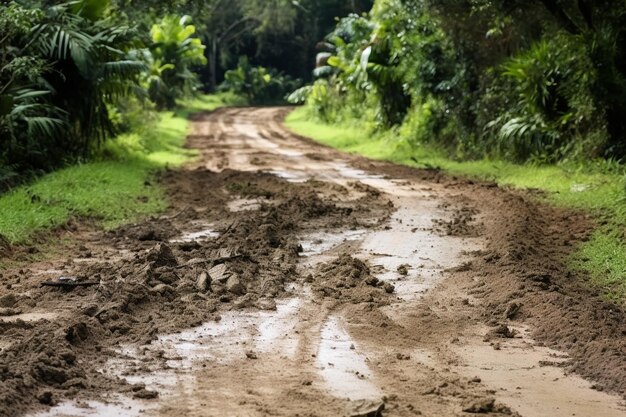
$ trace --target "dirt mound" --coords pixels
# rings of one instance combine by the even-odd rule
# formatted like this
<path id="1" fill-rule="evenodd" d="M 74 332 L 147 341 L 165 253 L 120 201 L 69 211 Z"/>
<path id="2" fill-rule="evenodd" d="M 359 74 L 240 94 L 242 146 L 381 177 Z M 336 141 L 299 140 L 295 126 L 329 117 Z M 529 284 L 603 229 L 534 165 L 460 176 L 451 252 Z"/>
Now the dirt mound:
<path id="1" fill-rule="evenodd" d="M 307 281 L 312 282 L 312 287 L 318 296 L 334 298 L 338 300 L 356 303 L 367 302 L 381 304 L 386 304 L 390 302 L 389 294 L 394 293 L 394 286 L 371 275 L 369 267 L 362 261 L 347 254 L 343 254 L 330 262 L 321 264 L 315 272 L 307 277 Z"/>
<path id="2" fill-rule="evenodd" d="M 117 236 L 123 238 L 129 238 L 141 241 L 155 241 L 159 242 L 163 241 L 167 241 L 180 234 L 180 232 L 171 222 L 164 219 L 161 219 L 157 221 L 151 221 L 141 224 L 124 226 L 112 232 Z"/>
<path id="3" fill-rule="evenodd" d="M 70 398 L 99 398 L 113 392 L 149 400 L 164 394 L 121 381 L 109 369 L 112 361 L 125 361 L 124 375 L 141 375 L 171 366 L 156 336 L 172 333 L 235 314 L 228 309 L 277 309 L 276 352 L 252 350 L 256 335 L 237 340 L 242 362 L 206 361 L 194 380 L 194 396 L 213 391 L 216 384 L 238 394 L 238 405 L 229 396 L 219 405 L 278 415 L 309 414 L 312 401 L 323 415 L 343 415 L 338 406 L 344 404 L 317 379 L 320 328 L 330 314 L 336 315 L 354 343 L 330 347 L 365 355 L 375 383 L 397 392 L 386 397 L 385 408 L 394 415 L 460 415 L 464 413 L 511 414 L 493 399 L 502 393 L 482 385 L 481 378 L 459 377 L 459 358 L 449 353 L 465 339 L 467 329 L 490 323 L 493 329 L 485 337 L 505 349 L 518 324 L 531 324 L 540 343 L 569 351 L 572 359 L 563 365 L 597 380 L 597 388 L 623 392 L 626 378 L 624 312 L 589 289 L 582 278 L 567 271 L 564 261 L 590 228 L 583 216 L 530 203 L 521 195 L 445 175 L 437 170 L 418 170 L 339 155 L 321 146 L 296 148 L 291 154 L 315 155 L 309 159 L 268 151 L 256 138 L 231 127 L 236 114 L 248 128 L 252 120 L 244 110 L 224 111 L 224 119 L 208 120 L 188 142 L 200 149 L 199 169 L 164 172 L 158 179 L 168 188 L 171 206 L 166 213 L 106 234 L 68 226 L 77 242 L 63 247 L 63 255 L 2 270 L 0 308 L 5 315 L 52 313 L 47 319 L 24 321 L 14 317 L 0 317 L 0 415 L 12 415 Z M 436 200 L 448 199 L 450 204 L 441 207 L 453 220 L 436 223 L 437 232 L 461 237 L 488 236 L 487 250 L 473 253 L 472 261 L 446 271 L 452 275 L 439 283 L 453 291 L 432 288 L 411 304 L 397 297 L 392 286 L 376 279 L 377 270 L 350 254 L 360 242 L 347 240 L 320 255 L 323 259 L 346 252 L 321 265 L 301 258 L 299 236 L 385 226 L 393 205 L 383 190 L 356 180 L 362 173 L 341 168 L 348 164 L 391 176 L 398 187 L 424 187 Z M 285 113 L 262 109 L 254 122 L 264 126 L 262 136 L 289 150 L 294 138 L 272 126 Z M 282 318 L 282 297 L 292 282 L 310 283 L 314 300 L 292 305 L 297 314 Z M 39 287 L 43 280 L 58 280 L 61 275 L 72 282 L 97 284 L 86 287 Z M 242 171 L 279 168 L 297 183 L 291 183 L 267 173 Z M 253 198 L 255 204 L 236 212 L 229 203 Z M 401 264 L 396 273 L 405 281 L 414 275 L 414 269 Z M 294 361 L 282 354 L 300 339 Z M 142 355 L 137 361 L 122 352 L 129 345 Z M 257 392 L 256 385 L 273 385 L 274 395 Z M 253 325 L 233 330 L 256 333 Z M 309 261 L 314 272 L 302 272 Z M 174 406 L 167 415 L 180 415 Z M 223 168 L 241 166 L 242 172 Z"/>
<path id="4" fill-rule="evenodd" d="M 508 322 L 530 324 L 535 330 L 533 337 L 542 344 L 568 353 L 571 357 L 568 369 L 595 381 L 595 388 L 616 392 L 626 398 L 626 312 L 622 306 L 605 299 L 599 289 L 595 289 L 584 274 L 572 271 L 566 264 L 578 244 L 585 241 L 594 227 L 589 216 L 578 212 L 548 206 L 536 200 L 537 193 L 499 189 L 496 184 L 456 178 L 434 171 L 420 171 L 383 162 L 368 162 L 369 168 L 397 177 L 424 179 L 444 184 L 453 195 L 445 209 L 459 204 L 480 208 L 482 216 L 489 219 L 478 230 L 488 241 L 486 250 L 476 253 L 474 261 L 449 271 L 462 277 L 469 285 L 461 290 L 479 298 L 484 306 L 482 320 L 497 328 Z M 461 236 L 466 236 L 465 219 L 471 219 L 475 212 L 458 213 Z M 446 226 L 439 232 L 449 233 Z M 453 223 L 451 233 L 457 233 Z"/>
<path id="5" fill-rule="evenodd" d="M 461 205 L 460 207 L 456 205 L 452 207 L 450 201 L 439 206 L 440 208 L 451 213 L 451 220 L 433 219 L 433 231 L 447 236 L 468 237 L 475 237 L 479 236 L 484 228 L 484 224 L 477 222 L 477 216 L 479 212 L 477 208 L 469 206 L 466 203 Z"/>
<path id="6" fill-rule="evenodd" d="M 10 415 L 20 410 L 25 403 L 33 401 L 48 405 L 55 404 L 58 392 L 63 392 L 63 397 L 76 395 L 81 391 L 93 386 L 105 383 L 105 379 L 93 368 L 93 364 L 85 363 L 84 358 L 89 357 L 97 363 L 101 346 L 95 342 L 101 334 L 87 316 L 65 324 L 50 322 L 38 324 L 35 331 L 30 330 L 32 326 L 22 323 L 16 323 L 15 327 L 2 330 L 17 341 L 10 349 L 5 349 L 0 352 L 0 379 L 3 383 L 0 387 L 0 415 Z"/>
<path id="7" fill-rule="evenodd" d="M 478 270 L 485 277 L 470 287 L 470 293 L 483 299 L 485 304 L 484 319 L 497 326 L 489 336 L 510 337 L 506 323 L 527 322 L 535 329 L 533 337 L 547 346 L 568 352 L 571 357 L 569 369 L 595 381 L 595 387 L 619 393 L 626 398 L 626 313 L 622 307 L 606 300 L 586 280 L 585 276 L 574 272 L 567 267 L 566 262 L 573 250 L 572 242 L 584 240 L 591 227 L 588 218 L 583 214 L 539 205 L 518 194 L 502 192 L 498 200 L 490 199 L 498 216 L 487 235 L 489 239 L 488 249 L 467 267 L 469 276 L 474 276 Z"/>
<path id="8" fill-rule="evenodd" d="M 329 196 L 348 191 L 340 187 L 315 183 L 291 184 L 272 176 L 232 172 L 216 173 L 202 169 L 190 171 L 167 172 L 162 179 L 172 191 L 173 215 L 152 218 L 140 224 L 123 227 L 95 240 L 88 249 L 81 244 L 60 267 L 77 282 L 90 281 L 98 285 L 70 290 L 37 287 L 40 282 L 25 271 L 8 273 L 8 281 L 29 292 L 29 296 L 4 295 L 1 302 L 9 308 L 28 312 L 34 307 L 56 306 L 63 303 L 71 312 L 55 321 L 5 322 L 0 323 L 0 338 L 11 341 L 10 345 L 0 351 L 0 416 L 18 412 L 33 404 L 52 404 L 58 399 L 89 395 L 89 393 L 125 390 L 126 383 L 98 372 L 95 367 L 105 367 L 106 361 L 118 355 L 114 347 L 122 343 L 149 344 L 160 334 L 194 326 L 217 318 L 220 310 L 249 308 L 276 309 L 275 299 L 284 293 L 286 283 L 301 279 L 296 268 L 301 247 L 296 237 L 299 233 L 328 228 L 347 228 L 363 222 L 365 227 L 372 223 L 372 214 L 383 217 L 388 215 L 387 201 L 381 197 L 367 196 L 355 202 L 335 201 Z M 262 204 L 258 210 L 232 213 L 225 208 L 226 202 L 246 191 L 231 184 L 244 184 L 247 190 L 262 190 L 271 204 Z M 219 237 L 188 241 L 169 242 L 192 222 L 215 225 Z M 111 256 L 110 247 L 122 248 L 132 256 Z M 85 258 L 87 252 L 89 262 L 76 263 L 71 260 L 77 256 Z M 139 391 L 141 396 L 153 396 L 157 393 Z"/>

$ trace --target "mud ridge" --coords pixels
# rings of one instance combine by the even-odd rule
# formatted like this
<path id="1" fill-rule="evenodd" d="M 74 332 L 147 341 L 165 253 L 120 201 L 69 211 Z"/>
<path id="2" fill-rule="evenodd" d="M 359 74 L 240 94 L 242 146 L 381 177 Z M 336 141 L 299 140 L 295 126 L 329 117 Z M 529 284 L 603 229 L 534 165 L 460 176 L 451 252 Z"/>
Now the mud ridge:
<path id="1" fill-rule="evenodd" d="M 77 281 L 96 281 L 96 286 L 71 290 L 39 288 L 42 278 L 35 278 L 23 269 L 3 274 L 13 291 L 0 297 L 0 305 L 5 311 L 26 312 L 63 303 L 67 312 L 52 320 L 0 322 L 0 338 L 11 342 L 0 351 L 0 415 L 15 415 L 38 404 L 53 405 L 61 399 L 128 391 L 138 398 L 154 398 L 159 394 L 145 390 L 142 386 L 129 386 L 123 379 L 102 372 L 108 360 L 119 355 L 115 347 L 121 343 L 149 344 L 160 334 L 198 325 L 208 320 L 219 320 L 219 311 L 244 308 L 275 309 L 287 283 L 299 280 L 296 264 L 301 250 L 296 235 L 304 230 L 325 228 L 372 227 L 368 224 L 360 225 L 362 219 L 370 219 L 373 212 L 384 217 L 389 210 L 387 200 L 368 195 L 353 203 L 333 202 L 329 195 L 347 192 L 344 188 L 318 183 L 290 184 L 273 176 L 259 176 L 234 172 L 216 173 L 202 169 L 166 173 L 161 180 L 170 189 L 173 206 L 170 215 L 152 218 L 140 224 L 122 227 L 92 242 L 77 245 L 77 251 L 58 267 L 65 272 L 53 273 L 53 279 L 63 274 Z M 214 225 L 219 236 L 200 241 L 169 241 L 194 222 Z M 258 210 L 233 214 L 224 208 L 227 201 L 237 197 L 249 197 L 251 192 L 264 198 Z M 98 252 L 103 247 L 127 251 L 128 255 L 118 259 Z M 77 263 L 75 257 L 90 261 Z M 91 251 L 83 244 L 95 245 Z"/>

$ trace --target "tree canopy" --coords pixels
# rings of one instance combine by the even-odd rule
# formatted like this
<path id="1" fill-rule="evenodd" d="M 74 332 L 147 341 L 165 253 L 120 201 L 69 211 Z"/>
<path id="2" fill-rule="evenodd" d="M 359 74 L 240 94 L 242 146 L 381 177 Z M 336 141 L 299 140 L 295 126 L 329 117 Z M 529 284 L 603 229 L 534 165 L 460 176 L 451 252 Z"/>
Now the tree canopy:
<path id="1" fill-rule="evenodd" d="M 513 160 L 547 162 L 594 157 L 623 160 L 626 155 L 626 51 L 623 47 L 626 35 L 626 3 L 606 0 L 348 0 L 81 0 L 66 2 L 42 0 L 13 0 L 0 3 L 0 183 L 10 183 L 24 172 L 39 172 L 91 156 L 101 142 L 141 120 L 137 113 L 174 108 L 179 100 L 199 93 L 229 90 L 254 103 L 280 103 L 286 94 L 306 83 L 291 96 L 295 102 L 308 101 L 317 116 L 328 121 L 367 120 L 377 129 L 402 128 L 410 132 L 411 143 L 431 142 L 459 158 L 494 156 Z"/>

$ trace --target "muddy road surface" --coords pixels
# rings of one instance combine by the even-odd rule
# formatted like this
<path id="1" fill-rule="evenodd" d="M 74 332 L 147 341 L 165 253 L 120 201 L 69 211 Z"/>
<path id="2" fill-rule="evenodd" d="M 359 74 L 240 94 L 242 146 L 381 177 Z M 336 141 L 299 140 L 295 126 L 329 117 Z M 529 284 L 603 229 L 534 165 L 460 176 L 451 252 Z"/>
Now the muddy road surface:
<path id="1" fill-rule="evenodd" d="M 468 415 L 575 416 L 626 416 L 626 320 L 621 306 L 609 303 L 564 266 L 564 260 L 593 228 L 585 215 L 540 206 L 533 195 L 447 176 L 435 170 L 416 170 L 339 153 L 292 134 L 281 125 L 287 108 L 236 108 L 195 115 L 187 146 L 198 150 L 201 156 L 182 170 L 164 172 L 158 179 L 168 190 L 171 206 L 166 214 L 107 233 L 77 220 L 56 233 L 58 244 L 54 254 L 32 259 L 37 247 L 3 248 L 6 261 L 0 292 L 0 416 L 464 416 Z"/>

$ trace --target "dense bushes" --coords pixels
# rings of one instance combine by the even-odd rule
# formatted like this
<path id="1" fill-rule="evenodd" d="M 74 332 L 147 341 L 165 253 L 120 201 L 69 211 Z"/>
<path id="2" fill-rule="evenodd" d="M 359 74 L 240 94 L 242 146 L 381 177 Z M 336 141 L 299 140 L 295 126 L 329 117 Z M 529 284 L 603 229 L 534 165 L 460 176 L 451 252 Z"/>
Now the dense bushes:
<path id="1" fill-rule="evenodd" d="M 301 81 L 292 79 L 290 76 L 279 73 L 275 70 L 259 66 L 252 66 L 246 56 L 241 56 L 238 65 L 235 69 L 230 70 L 225 73 L 225 80 L 219 88 L 224 91 L 229 91 L 244 97 L 252 104 L 262 104 L 279 103 L 283 102 L 286 95 L 296 89 L 301 85 Z"/>
<path id="2" fill-rule="evenodd" d="M 151 105 L 140 105 L 149 95 L 159 107 L 171 107 L 175 99 L 193 90 L 196 77 L 187 69 L 190 64 L 203 61 L 202 46 L 199 39 L 191 37 L 194 28 L 187 24 L 186 18 L 167 17 L 153 27 L 152 39 L 123 18 L 106 0 L 82 0 L 44 7 L 41 1 L 11 1 L 0 5 L 0 130 L 0 190 L 24 179 L 27 174 L 36 174 L 88 156 L 105 140 L 113 136 L 118 129 L 129 125 L 120 111 L 132 106 L 135 111 Z"/>
<path id="3" fill-rule="evenodd" d="M 150 61 L 150 74 L 148 80 L 148 89 L 151 100 L 156 104 L 159 109 L 176 107 L 176 100 L 193 93 L 198 86 L 197 77 L 190 69 L 191 65 L 208 63 L 203 53 L 205 48 L 200 39 L 192 37 L 196 30 L 195 26 L 190 24 L 191 17 L 187 16 L 179 17 L 172 14 L 163 18 L 160 22 L 153 25 L 151 30 L 152 44 L 150 48 L 151 54 L 146 55 Z"/>
<path id="4" fill-rule="evenodd" d="M 430 142 L 448 150 L 452 156 L 467 158 L 494 156 L 519 161 L 552 162 L 565 159 L 586 159 L 592 157 L 609 157 L 623 159 L 626 155 L 626 118 L 626 55 L 619 46 L 626 33 L 626 7 L 623 3 L 575 1 L 556 2 L 423 0 L 377 0 L 368 16 L 350 16 L 340 20 L 335 30 L 326 37 L 322 52 L 330 55 L 316 69 L 317 80 L 307 91 L 309 104 L 317 116 L 326 121 L 342 121 L 358 118 L 370 121 L 374 130 L 403 125 L 413 143 Z"/>

